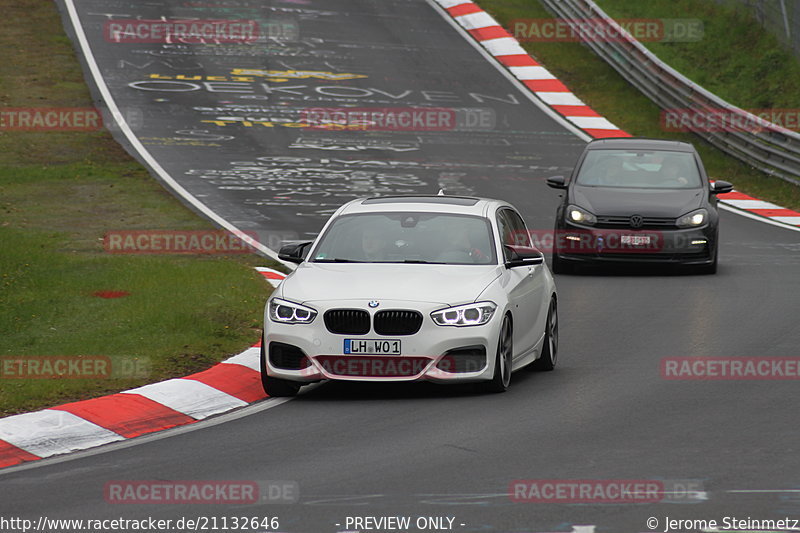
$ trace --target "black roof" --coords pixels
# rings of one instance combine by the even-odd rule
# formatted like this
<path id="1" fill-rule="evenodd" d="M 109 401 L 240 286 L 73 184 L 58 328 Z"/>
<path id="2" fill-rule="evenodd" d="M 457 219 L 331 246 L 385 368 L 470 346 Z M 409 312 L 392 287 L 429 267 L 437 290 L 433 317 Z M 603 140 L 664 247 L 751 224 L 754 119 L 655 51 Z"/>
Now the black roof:
<path id="1" fill-rule="evenodd" d="M 688 152 L 695 152 L 694 146 L 689 143 L 673 140 L 646 138 L 624 137 L 616 138 L 597 139 L 590 142 L 587 146 L 586 150 L 605 149 L 634 149 L 653 150 L 666 150 Z"/>

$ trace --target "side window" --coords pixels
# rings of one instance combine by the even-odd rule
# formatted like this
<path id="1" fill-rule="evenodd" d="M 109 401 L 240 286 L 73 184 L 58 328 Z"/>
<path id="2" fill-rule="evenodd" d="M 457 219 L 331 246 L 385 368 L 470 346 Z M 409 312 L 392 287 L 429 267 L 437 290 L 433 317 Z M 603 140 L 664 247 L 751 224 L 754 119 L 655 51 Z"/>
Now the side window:
<path id="1" fill-rule="evenodd" d="M 498 210 L 497 215 L 497 220 L 501 243 L 503 245 L 502 249 L 502 253 L 505 261 L 509 260 L 510 252 L 503 246 L 506 244 L 513 244 L 513 230 L 504 210 Z"/>
<path id="2" fill-rule="evenodd" d="M 531 247 L 530 235 L 524 222 L 518 213 L 510 209 L 502 209 L 503 215 L 510 227 L 510 233 L 509 240 L 504 240 L 504 244 L 508 244 L 518 246 Z"/>
<path id="3" fill-rule="evenodd" d="M 529 233 L 522 219 L 516 212 L 507 208 L 505 208 L 498 211 L 498 225 L 500 233 L 500 237 L 503 245 L 531 247 L 532 246 Z M 509 259 L 510 253 L 504 246 L 503 253 L 505 260 Z"/>

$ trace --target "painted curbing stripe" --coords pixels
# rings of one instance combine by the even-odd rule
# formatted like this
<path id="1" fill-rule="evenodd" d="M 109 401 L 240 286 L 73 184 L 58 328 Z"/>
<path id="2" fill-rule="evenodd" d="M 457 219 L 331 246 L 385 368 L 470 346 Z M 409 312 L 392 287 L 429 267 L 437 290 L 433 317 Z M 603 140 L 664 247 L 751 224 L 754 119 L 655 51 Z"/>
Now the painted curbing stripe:
<path id="1" fill-rule="evenodd" d="M 578 105 L 585 106 L 585 104 L 571 92 L 537 92 L 536 95 L 548 105 Z"/>
<path id="2" fill-rule="evenodd" d="M 136 389 L 103 397 L 62 405 L 38 412 L 15 415 L 0 419 L 0 468 L 101 445 L 110 442 L 127 439 L 196 422 L 196 418 L 165 405 L 166 401 L 159 402 L 158 392 L 164 394 L 164 390 L 156 391 L 149 384 L 150 391 L 145 395 L 135 393 Z M 234 397 L 227 404 L 238 408 L 242 403 L 236 400 L 251 403 L 266 397 L 260 384 L 260 340 L 256 345 L 208 370 L 182 379 L 194 379 L 200 387 L 213 387 L 221 389 L 220 395 Z M 176 394 L 172 403 L 181 403 Z"/>
<path id="3" fill-rule="evenodd" d="M 125 391 L 120 394 L 139 394 L 179 412 L 198 420 L 236 408 L 247 405 L 247 403 L 237 398 L 198 381 L 181 378 L 177 378 Z"/>
<path id="4" fill-rule="evenodd" d="M 570 92 L 565 85 L 537 62 L 520 46 L 519 42 L 492 17 L 473 2 L 462 2 L 450 0 L 433 0 L 459 25 L 466 30 L 518 80 L 523 82 L 529 90 L 550 107 L 582 107 L 587 108 L 574 115 L 555 109 L 559 113 L 588 134 L 596 138 L 615 137 L 627 137 L 631 136 L 592 110 Z M 587 121 L 575 120 L 575 117 L 594 117 L 600 120 Z"/>
<path id="5" fill-rule="evenodd" d="M 479 41 L 511 37 L 509 33 L 502 27 L 498 25 L 468 30 L 467 30 L 469 34 Z"/>
<path id="6" fill-rule="evenodd" d="M 270 279 L 276 279 L 281 280 L 285 278 L 285 274 L 263 267 L 258 267 L 256 270 L 260 272 L 265 278 Z"/>
<path id="7" fill-rule="evenodd" d="M 126 438 L 131 438 L 145 434 L 194 422 L 193 418 L 178 412 L 141 395 L 119 393 L 108 396 L 62 405 L 51 409 L 65 411 L 118 434 Z"/>
<path id="8" fill-rule="evenodd" d="M 774 220 L 782 223 L 791 225 L 796 226 L 800 226 L 800 213 L 796 216 L 784 216 L 770 217 L 771 220 Z"/>
<path id="9" fill-rule="evenodd" d="M 621 131 L 615 125 L 603 117 L 572 116 L 567 116 L 566 118 L 578 126 L 585 130 L 588 129 L 612 130 Z"/>
<path id="10" fill-rule="evenodd" d="M 475 4 L 470 0 L 436 0 L 439 5 L 445 9 L 449 9 L 458 5 L 469 4 Z"/>
<path id="11" fill-rule="evenodd" d="M 750 210 L 765 209 L 781 209 L 781 207 L 769 202 L 767 202 L 755 199 L 745 199 L 729 200 L 725 199 L 726 203 L 734 207 L 750 211 Z"/>
<path id="12" fill-rule="evenodd" d="M 632 135 L 622 130 L 609 130 L 601 129 L 585 128 L 584 131 L 595 138 L 607 138 L 628 137 L 632 137 Z"/>
<path id="13" fill-rule="evenodd" d="M 0 439 L 37 457 L 42 458 L 97 446 L 125 439 L 121 435 L 92 423 L 66 411 L 47 409 L 40 411 L 22 414 L 0 419 Z"/>
<path id="14" fill-rule="evenodd" d="M 726 201 L 730 200 L 745 199 L 751 199 L 755 200 L 755 198 L 735 190 L 731 192 L 718 195 L 718 199 Z"/>
<path id="15" fill-rule="evenodd" d="M 40 458 L 5 441 L 0 440 L 0 468 L 3 468 L 16 465 L 21 463 L 40 459 Z"/>
<path id="16" fill-rule="evenodd" d="M 207 370 L 184 378 L 198 381 L 234 397 L 247 403 L 252 403 L 267 397 L 263 389 L 260 372 L 239 364 L 220 363 Z"/>
<path id="17" fill-rule="evenodd" d="M 245 351 L 235 356 L 228 359 L 223 363 L 227 364 L 236 364 L 244 366 L 253 370 L 260 371 L 260 349 L 261 343 L 260 340 L 257 344 Z"/>
<path id="18" fill-rule="evenodd" d="M 500 63 L 507 67 L 537 66 L 540 66 L 535 60 L 526 54 L 510 54 L 508 55 L 499 55 L 495 57 Z"/>
<path id="19" fill-rule="evenodd" d="M 492 27 L 500 27 L 500 25 L 486 12 L 479 8 L 477 12 L 472 13 L 460 16 L 455 16 L 456 21 L 465 29 L 468 30 L 486 29 Z"/>
<path id="20" fill-rule="evenodd" d="M 529 55 L 514 38 L 509 36 L 490 40 L 484 40 L 481 44 L 492 56 L 510 56 Z"/>
<path id="21" fill-rule="evenodd" d="M 465 2 L 446 9 L 451 16 L 456 17 L 474 13 L 481 12 L 482 10 L 479 6 L 471 2 Z"/>
<path id="22" fill-rule="evenodd" d="M 554 79 L 548 80 L 523 80 L 523 84 L 535 94 L 539 96 L 544 93 L 551 93 L 572 94 L 564 84 L 560 80 Z"/>
<path id="23" fill-rule="evenodd" d="M 730 193 L 719 195 L 719 203 L 723 206 L 730 207 L 735 212 L 741 214 L 747 213 L 752 218 L 757 220 L 768 221 L 776 225 L 793 229 L 800 227 L 800 212 L 778 206 L 769 202 L 762 201 L 740 192 L 734 190 Z"/>
<path id="24" fill-rule="evenodd" d="M 270 268 L 264 267 L 256 267 L 256 269 L 273 287 L 277 287 L 284 278 L 285 280 L 286 274 Z"/>
<path id="25" fill-rule="evenodd" d="M 800 213 L 797 212 L 790 209 L 780 208 L 776 209 L 751 209 L 750 211 L 761 216 L 770 217 L 796 217 L 800 216 Z"/>
<path id="26" fill-rule="evenodd" d="M 587 105 L 553 105 L 552 108 L 564 116 L 576 117 L 583 116 L 599 117 L 602 116 Z"/>
<path id="27" fill-rule="evenodd" d="M 557 78 L 554 75 L 542 66 L 511 66 L 507 68 L 516 78 L 522 81 L 531 80 L 553 80 Z"/>

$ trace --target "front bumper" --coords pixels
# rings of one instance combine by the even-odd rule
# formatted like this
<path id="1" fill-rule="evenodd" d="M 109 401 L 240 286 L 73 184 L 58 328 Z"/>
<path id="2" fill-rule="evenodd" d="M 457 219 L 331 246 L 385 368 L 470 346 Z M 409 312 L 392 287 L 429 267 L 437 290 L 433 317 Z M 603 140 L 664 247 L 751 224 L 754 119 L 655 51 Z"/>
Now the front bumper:
<path id="1" fill-rule="evenodd" d="M 312 382 L 327 379 L 353 381 L 387 381 L 477 382 L 492 379 L 500 325 L 501 308 L 485 325 L 467 327 L 437 326 L 430 317 L 431 312 L 447 306 L 442 304 L 395 301 L 382 301 L 379 310 L 369 309 L 366 301 L 359 301 L 313 302 L 304 304 L 317 310 L 318 314 L 311 324 L 285 324 L 273 322 L 265 315 L 265 368 L 269 376 L 297 382 Z M 417 310 L 424 316 L 419 331 L 412 335 L 377 335 L 372 328 L 369 333 L 362 335 L 335 334 L 328 331 L 323 316 L 328 309 L 361 309 L 370 313 L 370 324 L 376 311 L 392 309 Z M 401 349 L 400 355 L 356 355 L 344 353 L 345 339 L 400 340 Z M 275 347 L 282 348 L 294 357 L 274 357 Z M 465 365 L 464 353 L 484 353 L 482 359 L 473 355 Z"/>
<path id="2" fill-rule="evenodd" d="M 708 225 L 701 228 L 658 230 L 643 230 L 570 227 L 556 230 L 556 238 L 554 242 L 554 251 L 561 260 L 573 262 L 601 262 L 666 263 L 690 265 L 701 265 L 713 263 L 716 253 L 717 238 L 715 230 Z M 627 238 L 629 242 L 622 242 Z"/>

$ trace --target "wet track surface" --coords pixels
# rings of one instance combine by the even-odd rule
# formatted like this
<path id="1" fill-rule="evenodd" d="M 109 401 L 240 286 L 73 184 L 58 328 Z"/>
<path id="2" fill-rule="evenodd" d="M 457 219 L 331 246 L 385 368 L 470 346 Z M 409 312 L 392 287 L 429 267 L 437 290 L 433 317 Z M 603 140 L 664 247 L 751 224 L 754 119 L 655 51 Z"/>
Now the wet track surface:
<path id="1" fill-rule="evenodd" d="M 7 473 L 0 476 L 0 515 L 82 518 L 214 516 L 278 516 L 281 532 L 344 532 L 347 516 L 454 517 L 453 532 L 571 532 L 576 525 L 595 525 L 598 532 L 648 532 L 647 518 L 670 519 L 800 518 L 800 433 L 797 428 L 798 382 L 789 380 L 700 381 L 664 379 L 661 359 L 673 357 L 799 357 L 800 233 L 722 212 L 719 274 L 700 277 L 666 269 L 630 271 L 588 269 L 558 279 L 561 325 L 560 366 L 552 373 L 517 372 L 506 395 L 477 395 L 467 386 L 325 384 L 271 410 L 252 409 L 249 415 L 137 445 Z M 120 107 L 139 117 L 136 134 L 170 174 L 215 210 L 241 227 L 283 237 L 313 236 L 331 209 L 356 196 L 439 190 L 498 197 L 516 204 L 532 229 L 551 229 L 559 193 L 545 186 L 544 177 L 567 172 L 584 143 L 539 110 L 424 1 L 221 2 L 234 11 L 182 7 L 182 2 L 97 2 L 80 2 L 79 11 L 101 68 Z M 280 18 L 299 28 L 300 41 L 244 49 L 154 44 L 115 44 L 103 40 L 104 20 L 135 14 L 145 17 Z M 461 130 L 368 132 L 310 130 L 237 119 L 219 126 L 220 118 L 295 116 L 303 106 L 337 107 L 343 105 L 397 107 L 424 105 L 473 110 L 492 119 L 491 127 Z M 299 500 L 292 504 L 243 505 L 132 505 L 108 503 L 103 492 L 107 483 L 124 480 L 281 480 L 298 484 Z M 696 492 L 662 495 L 656 503 L 537 503 L 512 501 L 508 489 L 515 480 L 658 480 L 671 487 L 692 486 Z M 177 75 L 228 78 L 236 68 L 276 72 L 215 92 L 193 79 L 199 90 L 169 92 L 155 81 L 178 82 Z M 336 81 L 314 78 L 278 80 L 278 73 L 307 71 L 364 76 Z"/>
<path id="2" fill-rule="evenodd" d="M 105 83 L 136 139 L 179 184 L 241 230 L 257 231 L 265 244 L 277 249 L 281 239 L 302 238 L 315 234 L 330 213 L 347 200 L 362 196 L 436 192 L 442 187 L 452 194 L 479 194 L 516 198 L 524 209 L 528 199 L 518 197 L 529 183 L 568 169 L 584 143 L 530 103 L 529 98 L 487 65 L 486 60 L 424 1 L 347 2 L 327 1 L 313 4 L 251 1 L 222 2 L 217 8 L 213 2 L 146 1 L 80 1 L 78 15 Z M 287 35 L 294 38 L 233 44 L 181 44 L 112 42 L 114 20 L 123 27 L 137 16 L 145 19 L 180 18 L 256 20 L 263 35 Z M 349 120 L 342 129 L 297 127 L 312 111 L 375 108 L 387 111 L 424 106 L 443 112 L 421 126 L 417 123 L 376 125 L 366 132 Z M 128 147 L 132 140 L 118 133 L 117 137 Z"/>

